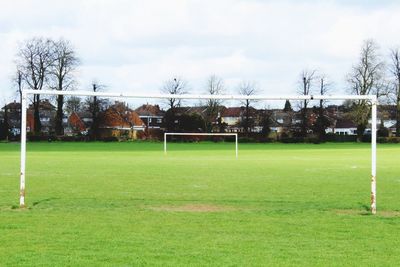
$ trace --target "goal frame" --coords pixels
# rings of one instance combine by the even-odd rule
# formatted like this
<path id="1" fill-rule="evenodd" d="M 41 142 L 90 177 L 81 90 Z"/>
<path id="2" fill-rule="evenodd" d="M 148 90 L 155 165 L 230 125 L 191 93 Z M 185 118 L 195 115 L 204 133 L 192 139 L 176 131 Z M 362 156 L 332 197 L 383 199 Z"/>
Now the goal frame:
<path id="1" fill-rule="evenodd" d="M 235 157 L 238 158 L 238 134 L 236 133 L 171 133 L 166 133 L 168 132 L 164 133 L 164 153 L 166 156 L 167 152 L 167 136 L 210 136 L 235 136 Z"/>
<path id="2" fill-rule="evenodd" d="M 376 152 L 377 130 L 377 109 L 378 101 L 376 95 L 290 95 L 271 96 L 267 95 L 206 95 L 184 94 L 180 95 L 174 94 L 140 94 L 118 93 L 104 92 L 82 91 L 68 91 L 46 90 L 41 90 L 23 89 L 21 96 L 21 146 L 20 169 L 20 186 L 19 203 L 21 208 L 25 207 L 25 199 L 26 193 L 25 189 L 26 175 L 26 162 L 27 108 L 28 95 L 51 95 L 55 96 L 59 95 L 72 96 L 95 96 L 100 97 L 117 98 L 150 99 L 209 99 L 232 100 L 305 100 L 360 100 L 369 101 L 371 105 L 371 182 L 370 205 L 370 210 L 372 214 L 376 214 L 377 209 L 376 200 L 376 163 L 377 157 Z"/>

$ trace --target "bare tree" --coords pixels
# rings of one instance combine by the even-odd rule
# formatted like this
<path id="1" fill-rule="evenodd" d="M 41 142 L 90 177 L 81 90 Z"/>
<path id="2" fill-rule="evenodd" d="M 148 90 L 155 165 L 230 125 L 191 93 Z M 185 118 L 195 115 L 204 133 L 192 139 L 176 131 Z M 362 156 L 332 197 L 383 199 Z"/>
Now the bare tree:
<path id="1" fill-rule="evenodd" d="M 364 41 L 361 50 L 359 62 L 352 67 L 352 71 L 348 75 L 347 81 L 348 81 L 350 87 L 349 89 L 350 93 L 358 95 L 366 95 L 375 94 L 379 97 L 381 96 L 383 69 L 384 65 L 378 53 L 379 47 L 372 38 Z M 353 120 L 357 126 L 357 138 L 360 142 L 369 120 L 370 115 L 370 107 L 368 101 L 364 100 L 358 100 L 353 102 L 353 106 L 351 114 Z"/>
<path id="2" fill-rule="evenodd" d="M 19 102 L 22 103 L 22 99 L 23 81 L 24 77 L 22 72 L 18 67 L 15 73 L 15 74 L 12 79 L 12 82 L 17 89 L 16 92 L 17 93 L 19 98 Z"/>
<path id="3" fill-rule="evenodd" d="M 394 96 L 395 100 L 396 108 L 396 136 L 400 138 L 400 48 L 396 48 L 391 50 L 391 58 L 390 71 L 393 77 L 393 83 L 392 92 Z"/>
<path id="4" fill-rule="evenodd" d="M 322 95 L 326 95 L 330 90 L 332 85 L 328 80 L 327 76 L 325 74 L 321 74 L 319 78 L 319 94 Z M 323 109 L 326 102 L 326 100 L 321 99 L 319 102 L 319 108 L 322 109 Z"/>
<path id="5" fill-rule="evenodd" d="M 174 78 L 166 81 L 161 89 L 161 92 L 165 94 L 178 95 L 184 94 L 188 92 L 187 83 L 186 81 L 179 77 Z M 175 108 L 180 106 L 181 104 L 181 99 L 173 98 L 171 98 L 167 100 L 169 109 L 175 109 Z"/>
<path id="6" fill-rule="evenodd" d="M 301 95 L 310 95 L 311 91 L 311 89 L 316 78 L 316 70 L 308 71 L 310 70 L 303 70 L 301 74 L 301 78 L 300 82 L 301 86 L 297 92 Z M 300 132 L 303 137 L 307 136 L 308 129 L 309 127 L 307 117 L 307 111 L 309 100 L 302 100 L 300 104 L 301 119 Z"/>
<path id="7" fill-rule="evenodd" d="M 187 93 L 187 82 L 181 78 L 180 77 L 176 77 L 166 81 L 161 89 L 161 92 L 165 94 L 178 95 L 184 94 Z M 169 108 L 168 109 L 165 115 L 165 124 L 167 130 L 170 131 L 175 131 L 177 126 L 175 122 L 176 120 L 176 108 L 180 106 L 181 104 L 181 99 L 173 98 L 169 98 L 171 99 L 167 99 L 167 104 Z"/>
<path id="8" fill-rule="evenodd" d="M 8 116 L 8 108 L 6 104 L 3 108 L 4 110 L 4 112 L 3 123 L 0 119 L 0 140 L 3 139 L 8 140 L 8 139 L 10 135 L 10 124 Z"/>
<path id="9" fill-rule="evenodd" d="M 323 141 L 325 138 L 326 133 L 326 129 L 330 124 L 330 122 L 328 118 L 325 113 L 325 107 L 324 107 L 326 100 L 321 99 L 319 102 L 318 113 L 317 111 L 318 115 L 316 121 L 314 125 L 314 130 L 318 135 L 320 140 Z M 319 94 L 321 95 L 325 95 L 329 92 L 330 88 L 330 84 L 331 83 L 327 82 L 327 78 L 323 73 L 319 78 Z"/>
<path id="10" fill-rule="evenodd" d="M 87 98 L 86 101 L 87 110 L 91 113 L 92 121 L 92 122 L 89 133 L 90 137 L 92 140 L 96 140 L 98 138 L 99 124 L 99 116 L 100 112 L 104 110 L 108 104 L 108 102 L 106 99 L 102 99 L 96 96 L 92 96 Z M 104 85 L 102 85 L 96 82 L 92 82 L 92 91 L 95 92 L 99 92 L 103 90 L 104 89 Z"/>
<path id="11" fill-rule="evenodd" d="M 73 73 L 79 63 L 79 59 L 78 59 L 74 50 L 70 42 L 63 39 L 56 41 L 52 41 L 52 49 L 53 63 L 50 69 L 51 78 L 50 81 L 50 88 L 61 91 L 70 90 L 74 85 L 75 81 Z M 64 96 L 60 94 L 57 98 L 57 108 L 55 122 L 55 130 L 57 135 L 62 135 L 64 130 L 62 125 L 63 119 L 63 114 Z"/>
<path id="12" fill-rule="evenodd" d="M 256 101 L 255 100 L 247 99 L 240 102 L 244 105 L 244 109 L 245 108 L 242 120 L 242 125 L 246 134 L 248 134 L 250 130 L 254 125 L 255 122 L 254 119 L 255 114 L 253 114 L 252 103 L 253 105 Z M 242 81 L 239 86 L 238 89 L 239 94 L 245 96 L 251 96 L 257 94 L 258 90 L 256 85 L 254 82 L 246 81 Z"/>
<path id="13" fill-rule="evenodd" d="M 77 96 L 72 96 L 68 98 L 66 102 L 66 112 L 70 114 L 70 113 L 74 112 L 78 112 L 81 111 L 82 107 L 81 98 Z"/>
<path id="14" fill-rule="evenodd" d="M 18 70 L 21 71 L 24 83 L 26 83 L 30 89 L 35 90 L 41 90 L 45 84 L 48 78 L 49 69 L 53 63 L 53 58 L 51 48 L 51 40 L 42 38 L 34 38 L 25 42 L 19 49 L 17 56 L 17 62 Z M 39 111 L 40 99 L 40 95 L 35 95 L 33 100 L 34 112 L 34 129 L 36 134 L 40 133 L 41 125 Z"/>
<path id="15" fill-rule="evenodd" d="M 206 124 L 206 128 L 205 126 L 207 132 L 211 132 L 213 127 L 213 124 L 218 116 L 220 109 L 220 108 L 222 101 L 218 99 L 208 99 L 205 104 L 206 108 L 205 114 L 204 116 L 204 120 Z M 223 93 L 225 89 L 224 88 L 224 84 L 222 78 L 219 77 L 215 75 L 211 75 L 208 80 L 206 86 L 206 92 L 210 95 L 217 95 Z"/>
<path id="16" fill-rule="evenodd" d="M 17 88 L 16 92 L 18 95 L 19 99 L 19 103 L 22 104 L 22 99 L 23 81 L 24 77 L 22 72 L 21 70 L 17 68 L 17 69 L 14 76 L 13 75 L 12 81 L 13 85 Z M 19 118 L 21 118 L 22 113 L 22 109 L 20 109 L 19 116 Z M 19 119 L 19 124 L 21 124 L 21 120 Z"/>

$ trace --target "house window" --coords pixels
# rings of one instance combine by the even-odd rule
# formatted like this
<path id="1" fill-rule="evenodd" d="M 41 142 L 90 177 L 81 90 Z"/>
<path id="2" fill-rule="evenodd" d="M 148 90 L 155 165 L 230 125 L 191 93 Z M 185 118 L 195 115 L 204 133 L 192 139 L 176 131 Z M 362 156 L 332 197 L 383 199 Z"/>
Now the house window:
<path id="1" fill-rule="evenodd" d="M 152 122 L 152 118 L 150 118 L 148 120 L 150 124 Z"/>
<path id="2" fill-rule="evenodd" d="M 162 119 L 160 118 L 158 118 L 157 121 L 157 123 L 162 123 Z"/>

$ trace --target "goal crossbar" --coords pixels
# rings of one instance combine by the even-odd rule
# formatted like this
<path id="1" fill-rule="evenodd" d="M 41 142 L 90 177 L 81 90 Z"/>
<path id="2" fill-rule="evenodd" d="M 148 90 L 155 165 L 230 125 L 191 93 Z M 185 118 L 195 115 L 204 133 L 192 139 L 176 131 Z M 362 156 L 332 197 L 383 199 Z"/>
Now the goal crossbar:
<path id="1" fill-rule="evenodd" d="M 164 154 L 167 154 L 167 136 L 209 136 L 234 136 L 235 138 L 235 155 L 237 159 L 238 157 L 238 134 L 236 133 L 164 133 Z"/>
<path id="2" fill-rule="evenodd" d="M 372 214 L 376 213 L 376 139 L 377 106 L 378 103 L 376 95 L 282 95 L 278 96 L 268 95 L 254 95 L 250 96 L 242 95 L 207 95 L 185 94 L 180 95 L 170 94 L 141 94 L 119 93 L 104 92 L 82 91 L 68 91 L 46 90 L 36 90 L 22 90 L 21 105 L 21 147 L 20 170 L 20 195 L 19 202 L 21 207 L 25 206 L 25 186 L 26 154 L 26 147 L 27 106 L 28 96 L 31 95 L 54 95 L 77 96 L 91 96 L 115 98 L 126 98 L 141 99 L 145 98 L 164 99 L 210 99 L 233 100 L 362 100 L 369 101 L 371 105 L 371 192 L 371 201 L 370 205 Z"/>

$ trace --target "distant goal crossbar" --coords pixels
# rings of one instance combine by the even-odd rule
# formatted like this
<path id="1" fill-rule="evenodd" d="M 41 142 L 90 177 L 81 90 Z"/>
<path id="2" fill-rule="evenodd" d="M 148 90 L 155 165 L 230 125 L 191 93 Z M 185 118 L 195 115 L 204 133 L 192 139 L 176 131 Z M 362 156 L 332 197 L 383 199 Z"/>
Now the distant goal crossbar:
<path id="1" fill-rule="evenodd" d="M 235 155 L 237 159 L 238 157 L 238 134 L 236 133 L 179 133 L 167 132 L 165 133 L 164 134 L 164 154 L 167 154 L 167 136 L 234 136 L 235 138 Z"/>

